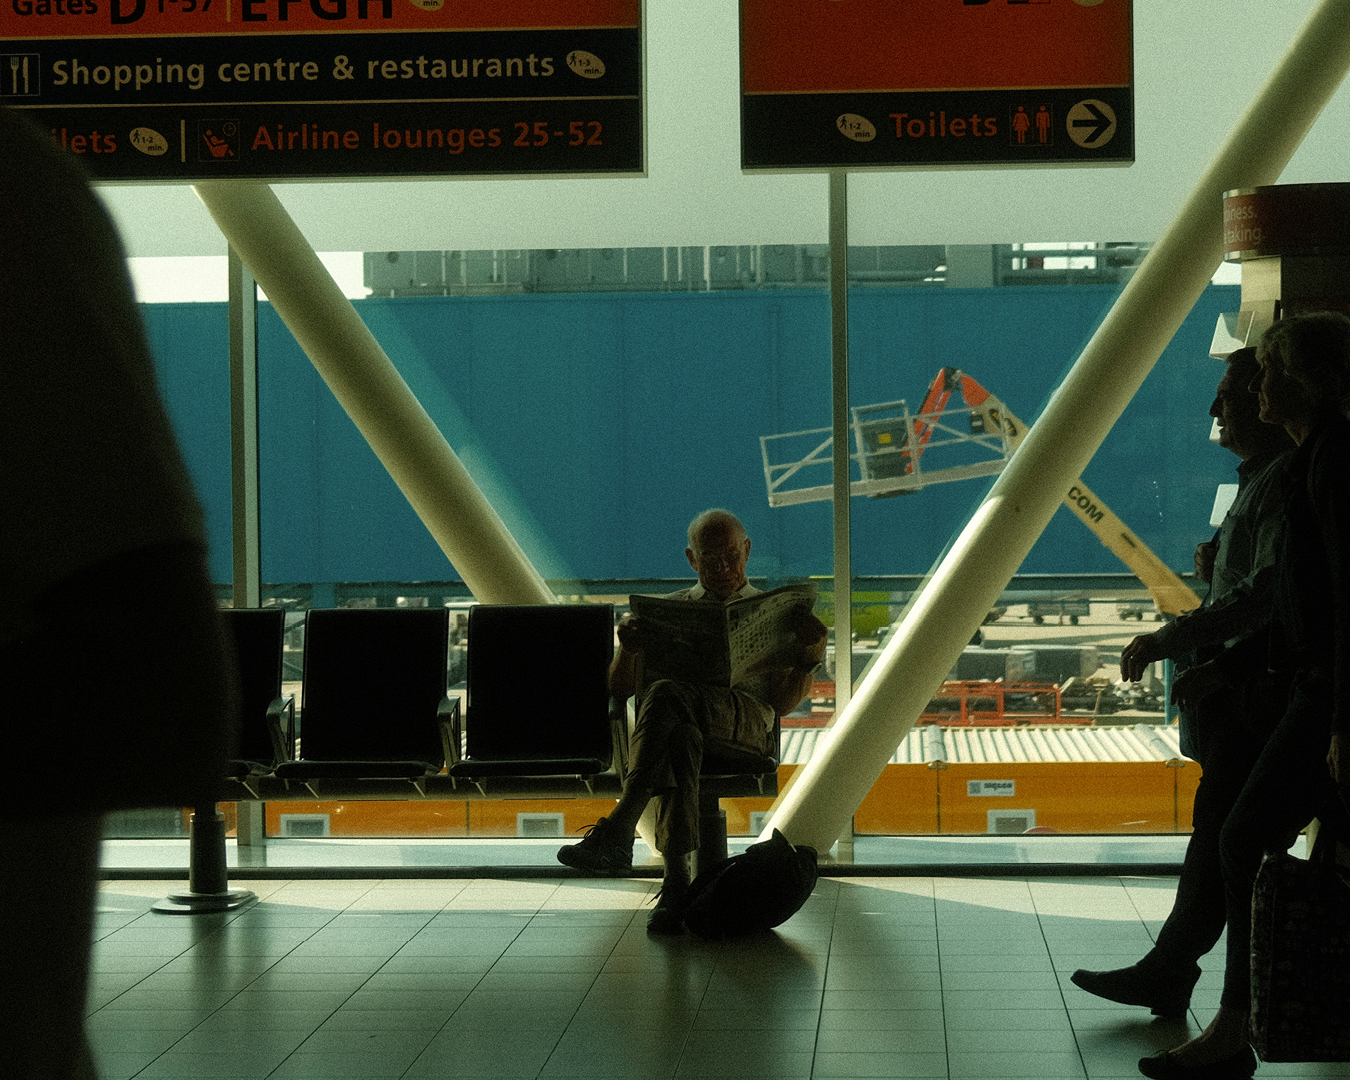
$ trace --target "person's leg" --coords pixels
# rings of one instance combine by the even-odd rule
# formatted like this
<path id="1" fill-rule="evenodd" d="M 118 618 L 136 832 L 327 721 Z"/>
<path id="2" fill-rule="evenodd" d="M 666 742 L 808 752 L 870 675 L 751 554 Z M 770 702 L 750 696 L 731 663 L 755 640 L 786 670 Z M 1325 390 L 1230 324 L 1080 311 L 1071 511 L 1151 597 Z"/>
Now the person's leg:
<path id="1" fill-rule="evenodd" d="M 672 727 L 666 745 L 672 787 L 659 795 L 656 840 L 664 859 L 663 882 L 656 906 L 649 916 L 647 927 L 650 933 L 677 934 L 683 932 L 683 918 L 692 875 L 691 858 L 699 844 L 699 773 L 703 758 L 704 736 L 695 723 L 682 723 Z"/>
<path id="2" fill-rule="evenodd" d="M 628 772 L 625 778 L 623 795 L 609 819 L 627 832 L 632 832 L 648 802 L 656 794 L 673 790 L 677 784 L 676 766 L 672 756 L 672 743 L 676 730 L 694 725 L 693 704 L 686 685 L 669 680 L 660 680 L 647 688 L 638 703 L 635 727 L 630 739 Z M 658 838 L 663 830 L 660 811 L 658 821 Z M 688 738 L 686 734 L 674 742 L 678 746 Z"/>
<path id="3" fill-rule="evenodd" d="M 1151 950 L 1133 966 L 1107 971 L 1076 971 L 1071 978 L 1077 986 L 1110 1000 L 1150 1008 L 1156 1015 L 1176 1017 L 1184 1015 L 1200 972 L 1197 961 L 1211 950 L 1223 932 L 1226 916 L 1226 900 L 1219 854 L 1219 836 L 1224 823 L 1244 785 L 1260 749 L 1238 721 L 1241 707 L 1233 694 L 1221 694 L 1193 716 L 1194 747 L 1203 771 L 1193 806 L 1192 831 L 1179 880 L 1175 903 Z"/>
<path id="4" fill-rule="evenodd" d="M 1284 852 L 1293 844 L 1300 830 L 1316 816 L 1336 821 L 1343 812 L 1325 761 L 1330 740 L 1329 685 L 1321 681 L 1297 685 L 1288 712 L 1268 743 L 1221 833 L 1220 850 L 1227 897 L 1228 926 L 1227 963 L 1221 1003 L 1224 1008 L 1246 1013 L 1250 1006 L 1250 948 L 1252 892 L 1261 861 L 1267 852 Z"/>
<path id="5" fill-rule="evenodd" d="M 670 864 L 672 857 L 688 855 L 699 847 L 699 819 L 698 808 L 699 776 L 704 750 L 704 735 L 695 723 L 671 724 L 665 743 L 665 762 L 669 784 L 658 797 L 656 845 Z"/>
<path id="6" fill-rule="evenodd" d="M 638 703 L 636 723 L 630 740 L 628 769 L 621 798 L 613 811 L 599 820 L 588 835 L 578 844 L 567 845 L 559 850 L 557 858 L 566 865 L 598 873 L 625 873 L 631 870 L 633 837 L 639 818 L 654 795 L 676 790 L 677 780 L 671 752 L 675 731 L 691 726 L 698 698 L 687 684 L 661 679 L 646 689 Z"/>
<path id="7" fill-rule="evenodd" d="M 763 721 L 755 718 L 764 707 L 738 691 L 667 680 L 655 682 L 643 695 L 630 745 L 630 765 L 623 796 L 609 820 L 631 832 L 652 795 L 661 795 L 657 826 L 657 847 L 663 852 L 689 853 L 698 848 L 698 777 L 705 753 L 722 749 L 745 750 L 751 747 L 762 753 L 764 738 Z"/>
<path id="8" fill-rule="evenodd" d="M 85 1036 L 84 1019 L 102 817 L 90 814 L 24 819 L 9 817 L 0 819 L 0 866 L 5 867 L 5 887 L 0 890 L 0 1019 L 5 1031 L 0 1059 L 0 1077 L 4 1080 L 97 1080 Z"/>
<path id="9" fill-rule="evenodd" d="M 1222 934 L 1226 919 L 1226 898 L 1219 852 L 1219 840 L 1222 828 L 1245 785 L 1262 748 L 1237 723 L 1240 705 L 1226 695 L 1221 711 L 1206 711 L 1200 715 L 1196 733 L 1202 774 L 1194 800 L 1191 837 L 1189 841 L 1172 911 L 1158 934 L 1154 948 L 1140 961 L 1141 966 L 1167 971 L 1188 970 L 1214 947 Z"/>

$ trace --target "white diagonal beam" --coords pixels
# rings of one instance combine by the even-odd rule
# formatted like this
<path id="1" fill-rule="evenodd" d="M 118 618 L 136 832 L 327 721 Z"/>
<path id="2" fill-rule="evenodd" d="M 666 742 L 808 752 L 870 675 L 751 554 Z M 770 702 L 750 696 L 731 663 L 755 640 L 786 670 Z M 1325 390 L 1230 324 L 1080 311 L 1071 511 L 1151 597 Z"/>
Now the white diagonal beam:
<path id="1" fill-rule="evenodd" d="M 289 329 L 475 597 L 486 603 L 553 603 L 555 597 L 324 266 L 267 183 L 247 181 L 207 181 L 193 187 Z"/>

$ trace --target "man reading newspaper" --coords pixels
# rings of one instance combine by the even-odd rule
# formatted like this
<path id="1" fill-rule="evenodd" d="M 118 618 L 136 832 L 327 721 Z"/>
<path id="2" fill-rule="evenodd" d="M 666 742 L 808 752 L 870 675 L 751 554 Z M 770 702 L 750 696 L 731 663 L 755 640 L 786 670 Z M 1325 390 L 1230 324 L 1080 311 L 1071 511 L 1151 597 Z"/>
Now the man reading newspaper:
<path id="1" fill-rule="evenodd" d="M 648 932 L 680 934 L 691 871 L 689 855 L 698 849 L 698 777 L 704 752 L 767 753 L 775 716 L 790 712 L 804 697 L 825 651 L 827 629 L 812 613 L 813 587 L 789 587 L 767 595 L 749 585 L 745 574 L 751 542 L 738 518 L 724 510 L 707 510 L 689 524 L 686 557 L 698 576 L 697 585 L 662 598 L 633 597 L 634 615 L 619 625 L 619 649 L 610 668 L 610 693 L 621 700 L 637 694 L 637 715 L 623 795 L 612 814 L 601 818 L 579 843 L 560 848 L 558 859 L 566 865 L 596 873 L 619 874 L 631 871 L 634 829 L 651 797 L 658 797 L 657 846 L 665 858 L 664 880 L 658 902 L 648 921 Z M 681 618 L 673 601 L 688 604 L 690 618 Z M 765 597 L 752 605 L 743 602 L 751 596 Z"/>

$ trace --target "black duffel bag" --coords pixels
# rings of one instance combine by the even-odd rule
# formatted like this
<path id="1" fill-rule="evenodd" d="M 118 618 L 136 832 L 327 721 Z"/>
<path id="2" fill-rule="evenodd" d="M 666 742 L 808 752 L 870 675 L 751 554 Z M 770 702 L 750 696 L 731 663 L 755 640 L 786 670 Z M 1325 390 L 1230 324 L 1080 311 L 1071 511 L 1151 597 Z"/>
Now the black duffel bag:
<path id="1" fill-rule="evenodd" d="M 783 923 L 799 910 L 811 895 L 817 880 L 817 852 L 809 846 L 794 847 L 776 828 L 770 839 L 752 845 L 742 853 L 717 862 L 700 873 L 690 887 L 685 914 L 685 925 L 694 933 L 709 940 L 719 940 L 770 929 Z"/>

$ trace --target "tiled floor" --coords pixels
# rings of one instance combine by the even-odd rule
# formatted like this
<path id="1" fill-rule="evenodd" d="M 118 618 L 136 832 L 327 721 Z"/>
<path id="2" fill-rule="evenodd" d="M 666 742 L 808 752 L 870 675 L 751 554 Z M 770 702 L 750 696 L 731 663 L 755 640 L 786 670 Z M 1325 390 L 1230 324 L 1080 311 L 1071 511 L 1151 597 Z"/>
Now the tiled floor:
<path id="1" fill-rule="evenodd" d="M 110 881 L 103 885 L 89 1005 L 89 1028 L 104 1079 L 321 1080 L 350 1077 L 636 1080 L 703 1077 L 774 1078 L 822 1077 L 1083 1078 L 1137 1076 L 1136 1058 L 1182 1040 L 1187 1025 L 1152 1021 L 1143 1009 L 1115 1006 L 1073 988 L 1066 975 L 1077 967 L 1114 967 L 1140 957 L 1171 904 L 1174 878 L 823 878 L 807 907 L 775 933 L 729 944 L 647 938 L 644 921 L 655 880 L 377 880 L 232 882 L 260 893 L 261 903 L 232 915 L 183 917 L 152 914 L 149 904 L 178 887 L 166 882 Z M 1217 1006 L 1220 951 L 1212 955 L 1193 1001 L 1192 1032 Z M 1350 1066 L 1262 1065 L 1258 1077 L 1350 1077 Z"/>

